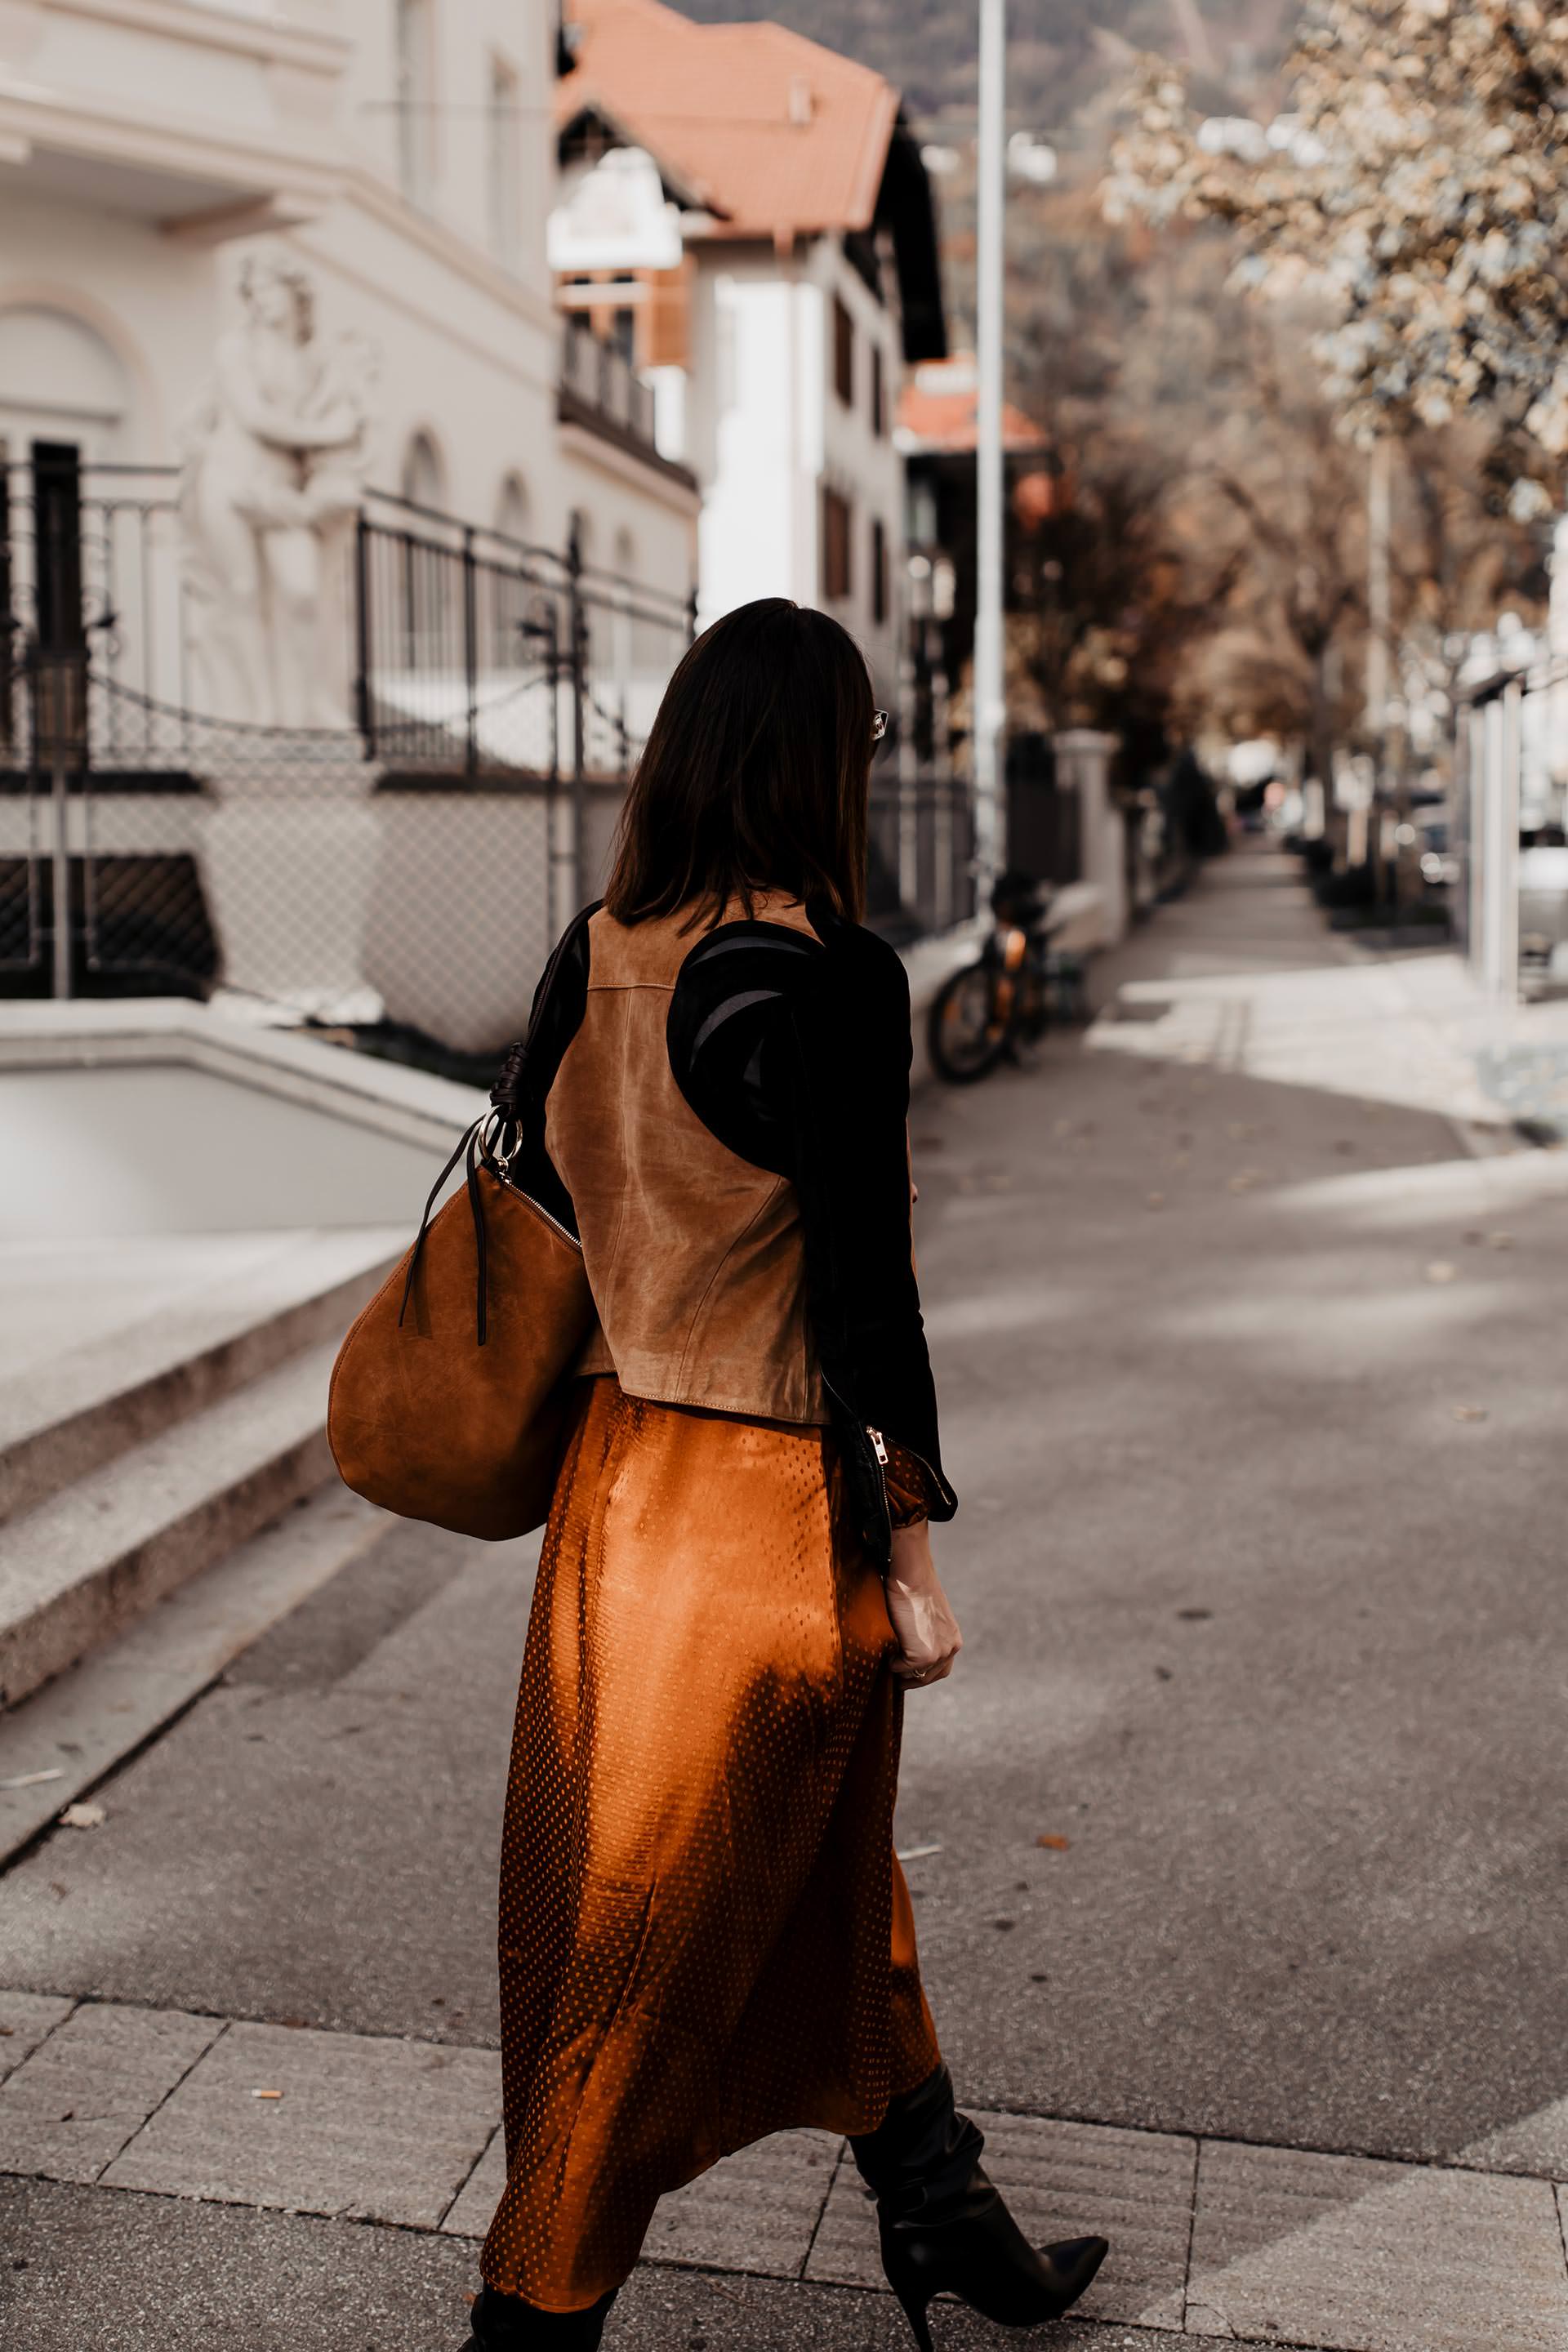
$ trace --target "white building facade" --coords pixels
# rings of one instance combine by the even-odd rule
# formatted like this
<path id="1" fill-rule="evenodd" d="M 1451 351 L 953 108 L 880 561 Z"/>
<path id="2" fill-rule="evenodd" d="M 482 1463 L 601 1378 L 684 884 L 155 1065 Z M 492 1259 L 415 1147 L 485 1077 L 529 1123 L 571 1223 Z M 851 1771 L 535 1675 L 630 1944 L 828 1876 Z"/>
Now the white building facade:
<path id="1" fill-rule="evenodd" d="M 693 477 L 656 447 L 652 395 L 618 352 L 563 337 L 544 245 L 555 180 L 556 13 L 535 0 L 23 0 L 0 9 L 0 515 L 11 652 L 0 703 L 0 768 L 65 768 L 54 891 L 90 910 L 53 931 L 56 984 L 148 971 L 150 986 L 228 987 L 338 1017 L 392 1019 L 476 1052 L 516 1032 L 552 930 L 597 882 L 628 761 L 689 627 L 699 501 Z M 13 794 L 0 866 L 0 986 L 32 989 L 52 951 L 22 798 Z M 144 887 L 143 900 L 181 908 L 106 956 L 90 912 Z M 23 663 L 60 665 L 76 682 L 40 697 Z"/>
<path id="2" fill-rule="evenodd" d="M 554 12 L 538 0 L 296 0 L 284 11 L 242 0 L 47 0 L 0 13 L 0 426 L 14 458 L 35 438 L 79 441 L 86 457 L 154 465 L 174 462 L 224 330 L 237 318 L 243 263 L 260 247 L 285 252 L 310 277 L 322 332 L 363 338 L 376 372 L 365 478 L 461 516 L 557 546 L 577 513 L 603 563 L 617 547 L 640 576 L 683 593 L 691 582 L 693 501 L 688 485 L 559 419 L 560 337 L 543 240 L 555 173 L 550 116 L 556 64 Z"/>
<path id="3" fill-rule="evenodd" d="M 893 89 L 870 70 L 772 24 L 695 25 L 652 0 L 573 0 L 565 32 L 574 66 L 557 86 L 563 189 L 550 236 L 559 299 L 635 352 L 657 385 L 660 448 L 693 469 L 701 487 L 700 610 L 704 622 L 753 597 L 779 594 L 833 612 L 864 645 L 885 700 L 895 700 L 902 640 L 905 484 L 892 425 L 904 364 L 945 349 L 931 189 Z"/>

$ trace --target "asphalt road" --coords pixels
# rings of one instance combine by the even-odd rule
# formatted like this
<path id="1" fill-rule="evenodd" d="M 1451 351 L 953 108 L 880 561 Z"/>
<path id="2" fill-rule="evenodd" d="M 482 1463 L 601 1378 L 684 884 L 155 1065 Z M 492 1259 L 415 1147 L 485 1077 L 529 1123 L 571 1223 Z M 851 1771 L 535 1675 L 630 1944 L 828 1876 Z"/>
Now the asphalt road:
<path id="1" fill-rule="evenodd" d="M 1568 1897 L 1561 1610 L 1563 1231 L 1551 1207 L 1519 1210 L 1501 1243 L 1462 1207 L 1394 1172 L 1464 1157 L 1441 1119 L 1200 1066 L 1159 1066 L 1053 1038 L 1037 1067 L 916 1102 L 920 1257 L 960 1516 L 938 1547 L 967 1643 L 952 1681 L 909 1699 L 900 1833 L 910 1864 L 931 2006 L 961 2093 L 977 2104 L 1344 2152 L 1447 2157 L 1568 2093 Z M 109 1785 L 102 1832 L 55 1834 L 11 1870 L 0 1898 L 0 1984 L 379 2032 L 493 2042 L 493 1866 L 531 1557 L 400 1528 L 268 1638 Z M 1284 864 L 1252 856 L 1163 911 L 1099 981 L 1332 960 Z M 681 2312 L 626 2341 L 894 2343 L 885 2303 L 749 2281 L 743 2298 L 795 2297 L 789 2335 L 738 2334 L 718 2291 L 642 2273 L 628 2315 L 665 2294 Z M 220 2235 L 242 2280 L 266 2243 L 298 2247 L 321 2314 L 333 2261 L 352 2305 L 369 2256 L 342 2254 L 344 2226 L 170 2208 L 158 2201 L 192 2315 Z M 400 2282 L 412 2348 L 468 2252 L 409 2237 L 379 2279 Z M 95 2192 L 33 2188 L 37 2260 L 51 2261 Z M 279 2327 L 232 2338 L 335 2351 L 337 2332 Z M 231 2340 L 192 2321 L 147 2343 Z M 124 2198 L 114 2231 L 144 2230 Z"/>

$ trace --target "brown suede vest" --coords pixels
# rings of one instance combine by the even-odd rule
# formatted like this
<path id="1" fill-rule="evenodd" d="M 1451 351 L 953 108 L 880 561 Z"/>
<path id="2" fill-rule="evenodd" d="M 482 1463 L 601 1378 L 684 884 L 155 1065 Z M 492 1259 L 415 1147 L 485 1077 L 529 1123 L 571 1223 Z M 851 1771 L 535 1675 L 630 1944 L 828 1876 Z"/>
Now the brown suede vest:
<path id="1" fill-rule="evenodd" d="M 807 1316 L 803 1234 L 794 1184 L 739 1158 L 709 1131 L 682 1097 L 670 1068 L 665 1028 L 679 970 L 703 930 L 679 915 L 624 927 L 601 908 L 589 922 L 590 968 L 584 1020 L 563 1059 L 546 1102 L 546 1149 L 573 1201 L 599 1324 L 578 1361 L 580 1372 L 615 1371 L 629 1394 L 768 1420 L 824 1423 L 829 1420 Z M 753 902 L 757 918 L 812 932 L 800 901 L 770 893 Z M 746 910 L 731 902 L 722 919 L 738 919 Z"/>

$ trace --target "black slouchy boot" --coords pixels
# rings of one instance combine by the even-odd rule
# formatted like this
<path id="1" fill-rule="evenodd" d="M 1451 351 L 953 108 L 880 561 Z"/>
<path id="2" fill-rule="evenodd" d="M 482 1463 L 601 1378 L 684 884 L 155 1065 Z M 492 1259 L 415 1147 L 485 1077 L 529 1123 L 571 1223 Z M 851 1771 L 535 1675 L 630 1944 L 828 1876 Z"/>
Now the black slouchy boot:
<path id="1" fill-rule="evenodd" d="M 937 2293 L 950 2291 L 989 2319 L 1012 2326 L 1032 2326 L 1064 2314 L 1089 2284 L 1109 2250 L 1106 2239 L 1090 2237 L 1054 2242 L 1037 2251 L 1029 2244 L 978 2161 L 984 2139 L 977 2126 L 956 2111 L 951 2077 L 943 2064 L 916 2088 L 895 2098 L 877 2131 L 849 2139 L 857 2166 L 877 2197 L 883 2266 L 922 2352 L 933 2352 L 927 2307 Z"/>
<path id="2" fill-rule="evenodd" d="M 607 2315 L 619 2289 L 612 2289 L 591 2306 L 578 2311 L 557 2313 L 537 2308 L 518 2296 L 502 2294 L 487 2285 L 480 2290 L 471 2311 L 471 2336 L 462 2352 L 598 2352 Z"/>

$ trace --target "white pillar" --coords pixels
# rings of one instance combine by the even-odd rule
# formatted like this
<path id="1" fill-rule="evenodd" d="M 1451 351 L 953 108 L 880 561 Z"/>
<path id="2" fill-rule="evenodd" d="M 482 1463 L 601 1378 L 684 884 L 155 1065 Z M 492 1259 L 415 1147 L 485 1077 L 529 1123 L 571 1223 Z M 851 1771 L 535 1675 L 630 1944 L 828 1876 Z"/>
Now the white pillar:
<path id="1" fill-rule="evenodd" d="M 1516 678 L 1471 713 L 1468 772 L 1470 831 L 1470 963 L 1488 997 L 1501 1003 L 1514 1003 L 1518 992 L 1519 921 L 1519 801 L 1522 686 Z"/>

